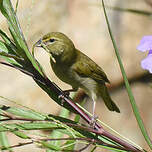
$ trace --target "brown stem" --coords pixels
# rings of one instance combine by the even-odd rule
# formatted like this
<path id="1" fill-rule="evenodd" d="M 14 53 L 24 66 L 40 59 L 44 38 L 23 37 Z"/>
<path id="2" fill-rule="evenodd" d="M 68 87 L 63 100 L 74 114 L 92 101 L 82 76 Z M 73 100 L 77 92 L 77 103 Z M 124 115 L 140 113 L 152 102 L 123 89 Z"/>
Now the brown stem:
<path id="1" fill-rule="evenodd" d="M 0 147 L 1 150 L 7 150 L 7 149 L 19 147 L 31 144 L 33 144 L 33 141 L 29 141 L 31 142 L 21 143 L 14 145 L 6 147 Z"/>

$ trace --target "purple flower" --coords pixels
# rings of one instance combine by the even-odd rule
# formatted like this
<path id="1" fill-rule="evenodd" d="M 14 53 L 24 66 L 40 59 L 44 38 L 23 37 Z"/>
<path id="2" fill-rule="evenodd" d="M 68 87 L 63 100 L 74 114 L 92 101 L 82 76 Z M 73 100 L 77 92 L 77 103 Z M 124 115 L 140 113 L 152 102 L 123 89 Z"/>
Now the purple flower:
<path id="1" fill-rule="evenodd" d="M 141 64 L 142 68 L 148 70 L 151 74 L 152 72 L 152 36 L 144 36 L 140 42 L 139 46 L 137 48 L 139 51 L 144 52 L 149 51 L 149 52 L 146 58 L 141 61 Z"/>

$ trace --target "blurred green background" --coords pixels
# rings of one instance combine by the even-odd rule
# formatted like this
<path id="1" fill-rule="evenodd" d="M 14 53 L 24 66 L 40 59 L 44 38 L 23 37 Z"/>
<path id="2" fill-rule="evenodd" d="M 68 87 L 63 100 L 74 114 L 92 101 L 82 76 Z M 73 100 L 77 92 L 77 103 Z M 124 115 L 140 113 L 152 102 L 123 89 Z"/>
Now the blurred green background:
<path id="1" fill-rule="evenodd" d="M 111 86 L 118 85 L 122 78 L 120 71 L 114 52 L 110 38 L 108 34 L 107 28 L 99 0 L 54 0 L 30 0 L 26 1 L 20 0 L 17 14 L 23 31 L 30 49 L 31 50 L 32 46 L 40 37 L 49 32 L 56 31 L 62 32 L 69 36 L 73 41 L 76 47 L 86 54 L 102 67 L 107 75 L 111 83 Z M 107 9 L 110 22 L 122 59 L 128 77 L 134 77 L 143 74 L 145 71 L 140 66 L 140 60 L 147 56 L 136 50 L 136 48 L 139 43 L 143 35 L 151 35 L 152 31 L 151 24 L 152 26 L 152 17 L 138 14 L 134 14 L 129 12 L 116 11 Z M 0 65 L 0 95 L 8 98 L 36 110 L 40 112 L 58 114 L 60 107 L 53 101 L 49 98 L 47 94 L 38 87 L 31 78 L 14 69 Z M 99 119 L 106 123 L 121 134 L 130 139 L 144 148 L 149 149 L 145 142 L 138 127 L 130 105 L 128 97 L 125 88 L 121 88 L 112 92 L 111 95 L 113 99 L 117 104 L 121 110 L 120 114 L 108 111 L 103 102 L 97 102 L 96 115 L 98 115 Z M 145 83 L 137 82 L 131 85 L 137 104 L 146 127 L 150 136 L 152 133 L 152 119 L 151 115 L 152 103 L 152 89 L 150 83 Z M 106 0 L 105 4 L 109 6 L 117 6 L 117 7 L 134 9 L 152 11 L 152 0 Z M 36 58 L 40 61 L 49 77 L 64 90 L 65 90 L 71 87 L 69 86 L 59 80 L 52 72 L 49 62 L 49 55 L 42 49 L 36 48 Z M 21 151 L 26 152 L 33 151 L 42 152 L 46 150 L 39 149 L 32 145 L 28 146 L 22 147 L 14 149 L 17 152 Z M 3 30 L 7 29 L 6 21 L 0 13 L 0 26 Z M 18 138 L 11 134 L 9 136 L 11 144 L 19 143 Z M 14 106 L 13 104 L 0 99 L 0 104 L 10 105 Z M 16 0 L 12 0 L 15 7 Z M 92 103 L 89 103 L 88 107 L 92 106 Z M 101 151 L 105 152 L 108 150 L 103 150 Z"/>

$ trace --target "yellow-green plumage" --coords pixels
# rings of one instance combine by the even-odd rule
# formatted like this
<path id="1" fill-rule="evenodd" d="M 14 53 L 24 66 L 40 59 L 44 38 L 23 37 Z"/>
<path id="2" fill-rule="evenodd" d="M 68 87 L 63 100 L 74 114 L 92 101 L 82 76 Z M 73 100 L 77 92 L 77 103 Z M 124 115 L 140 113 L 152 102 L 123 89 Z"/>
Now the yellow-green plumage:
<path id="1" fill-rule="evenodd" d="M 101 97 L 104 101 L 105 104 L 110 111 L 113 111 L 120 112 L 119 108 L 118 108 L 109 95 L 107 88 L 105 84 L 105 83 L 109 81 L 106 75 L 102 69 L 92 60 L 87 56 L 80 51 L 76 49 L 73 43 L 67 36 L 62 33 L 57 32 L 53 32 L 46 35 L 41 39 L 38 41 L 37 45 L 44 47 L 52 56 L 51 58 L 50 56 L 50 62 L 53 70 L 57 77 L 66 83 L 70 84 L 71 85 L 73 89 L 77 90 L 78 88 L 82 88 L 89 96 L 94 102 L 94 104 L 96 100 Z M 94 110 L 93 108 L 93 112 L 94 114 Z"/>

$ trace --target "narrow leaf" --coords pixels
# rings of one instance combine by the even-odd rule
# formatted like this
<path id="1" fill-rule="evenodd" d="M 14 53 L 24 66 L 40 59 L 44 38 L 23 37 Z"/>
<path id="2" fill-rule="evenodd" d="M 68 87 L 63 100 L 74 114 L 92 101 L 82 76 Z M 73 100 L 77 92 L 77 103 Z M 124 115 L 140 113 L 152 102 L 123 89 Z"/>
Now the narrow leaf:
<path id="1" fill-rule="evenodd" d="M 23 139 L 29 139 L 31 138 L 24 133 L 20 131 L 13 131 L 14 134 L 19 137 Z"/>
<path id="2" fill-rule="evenodd" d="M 51 144 L 47 142 L 41 142 L 42 146 L 46 148 L 48 148 L 52 150 L 59 151 L 61 151 L 61 148 L 55 145 Z"/>
<path id="3" fill-rule="evenodd" d="M 36 112 L 30 110 L 26 110 L 14 107 L 10 108 L 6 109 L 8 110 L 4 110 L 16 116 L 19 116 L 23 118 L 40 120 L 45 120 L 46 117 Z"/>
<path id="4" fill-rule="evenodd" d="M 3 147 L 9 147 L 10 145 L 7 137 L 6 132 L 0 132 L 0 145 Z M 9 150 L 10 152 L 13 151 L 9 148 L 6 149 Z M 1 117 L 0 115 L 0 119 L 3 119 L 2 115 Z M 3 112 L 1 111 L 0 111 L 1 114 Z"/>

